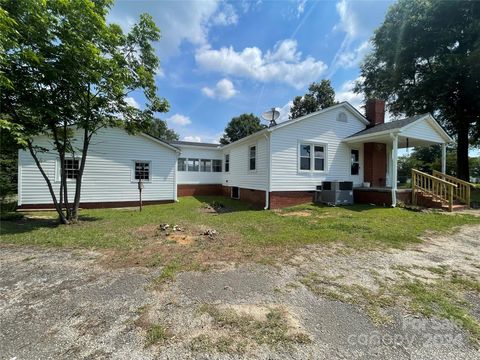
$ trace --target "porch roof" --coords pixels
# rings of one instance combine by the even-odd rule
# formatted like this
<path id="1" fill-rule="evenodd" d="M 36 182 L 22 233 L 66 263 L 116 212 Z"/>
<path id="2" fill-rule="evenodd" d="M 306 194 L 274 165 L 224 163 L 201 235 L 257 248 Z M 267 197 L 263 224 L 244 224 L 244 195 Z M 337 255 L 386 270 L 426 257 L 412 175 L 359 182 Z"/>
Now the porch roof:
<path id="1" fill-rule="evenodd" d="M 430 113 L 426 113 L 399 120 L 377 125 L 366 129 L 352 135 L 344 139 L 343 141 L 351 144 L 356 143 L 374 142 L 385 143 L 392 143 L 392 135 L 398 135 L 398 148 L 406 147 L 410 147 L 435 144 L 444 144 L 454 141 L 443 129 Z"/>

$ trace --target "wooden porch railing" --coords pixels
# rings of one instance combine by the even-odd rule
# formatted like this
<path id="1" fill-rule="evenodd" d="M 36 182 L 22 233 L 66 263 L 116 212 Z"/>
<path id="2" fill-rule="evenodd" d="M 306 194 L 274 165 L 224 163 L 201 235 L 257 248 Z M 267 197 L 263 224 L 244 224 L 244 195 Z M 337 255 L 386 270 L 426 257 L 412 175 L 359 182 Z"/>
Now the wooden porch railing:
<path id="1" fill-rule="evenodd" d="M 450 175 L 445 174 L 439 171 L 433 170 L 433 176 L 457 185 L 457 187 L 454 191 L 454 198 L 465 205 L 470 206 L 471 194 L 471 186 L 473 185 L 466 181 L 462 180 Z"/>
<path id="2" fill-rule="evenodd" d="M 417 193 L 421 191 L 429 195 L 445 204 L 447 204 L 450 212 L 453 211 L 454 192 L 457 187 L 457 185 L 450 182 L 417 170 L 412 168 L 412 202 L 415 206 L 417 202 Z"/>

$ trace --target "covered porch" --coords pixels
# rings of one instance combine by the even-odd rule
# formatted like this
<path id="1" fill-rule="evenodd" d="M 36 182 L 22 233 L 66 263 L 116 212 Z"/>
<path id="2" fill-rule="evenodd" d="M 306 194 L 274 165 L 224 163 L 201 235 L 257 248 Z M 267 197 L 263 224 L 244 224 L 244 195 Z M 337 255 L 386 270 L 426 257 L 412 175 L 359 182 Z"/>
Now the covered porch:
<path id="1" fill-rule="evenodd" d="M 440 144 L 442 149 L 441 171 L 444 175 L 446 171 L 446 145 L 453 141 L 430 114 L 424 114 L 409 118 L 376 125 L 366 129 L 345 139 L 344 142 L 353 148 L 363 148 L 363 170 L 364 186 L 355 188 L 354 193 L 355 203 L 372 203 L 378 205 L 391 206 L 395 207 L 398 202 L 409 204 L 414 198 L 412 194 L 412 188 L 398 188 L 398 158 L 400 150 L 413 147 L 428 146 Z"/>

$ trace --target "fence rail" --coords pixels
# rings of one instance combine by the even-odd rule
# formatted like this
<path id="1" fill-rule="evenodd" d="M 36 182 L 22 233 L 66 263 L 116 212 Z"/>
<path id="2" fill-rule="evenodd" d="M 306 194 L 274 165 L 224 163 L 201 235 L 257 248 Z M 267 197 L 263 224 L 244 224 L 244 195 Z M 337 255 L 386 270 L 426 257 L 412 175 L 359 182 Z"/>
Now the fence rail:
<path id="1" fill-rule="evenodd" d="M 471 190 L 472 184 L 466 181 L 462 180 L 450 175 L 445 174 L 439 171 L 433 170 L 433 176 L 457 185 L 457 186 L 454 190 L 454 199 L 470 207 L 471 195 Z"/>
<path id="2" fill-rule="evenodd" d="M 449 211 L 453 211 L 454 191 L 459 187 L 453 183 L 432 175 L 427 174 L 412 168 L 412 202 L 415 206 L 417 202 L 417 193 L 420 191 L 427 194 L 440 201 L 444 204 L 448 205 Z"/>

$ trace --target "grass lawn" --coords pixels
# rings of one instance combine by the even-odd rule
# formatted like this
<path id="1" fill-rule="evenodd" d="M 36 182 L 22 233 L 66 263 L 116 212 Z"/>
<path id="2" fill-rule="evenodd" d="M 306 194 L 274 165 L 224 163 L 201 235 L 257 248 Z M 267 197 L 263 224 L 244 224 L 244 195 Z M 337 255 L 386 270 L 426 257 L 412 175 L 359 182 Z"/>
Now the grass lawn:
<path id="1" fill-rule="evenodd" d="M 341 242 L 358 249 L 400 247 L 420 241 L 419 237 L 427 231 L 449 231 L 459 225 L 480 223 L 480 219 L 473 216 L 415 212 L 399 208 L 385 208 L 363 205 L 340 207 L 317 206 L 312 204 L 293 207 L 279 211 L 263 211 L 255 210 L 240 202 L 220 197 L 184 197 L 179 203 L 147 206 L 140 212 L 135 208 L 82 210 L 80 222 L 69 226 L 57 225 L 55 212 L 34 212 L 26 214 L 25 218 L 2 221 L 0 241 L 4 243 L 118 250 L 131 257 L 133 251 L 139 263 L 158 264 L 164 265 L 166 260 L 171 262 L 188 253 L 201 262 L 206 255 L 212 261 L 217 254 L 220 260 L 243 258 L 269 257 L 269 250 L 275 255 L 304 244 Z M 158 228 L 160 224 L 179 225 L 185 231 L 169 235 Z M 225 207 L 217 213 L 205 209 L 205 203 L 219 203 Z M 218 233 L 212 238 L 200 235 L 207 229 L 214 229 Z M 194 243 L 185 247 L 186 242 Z"/>

